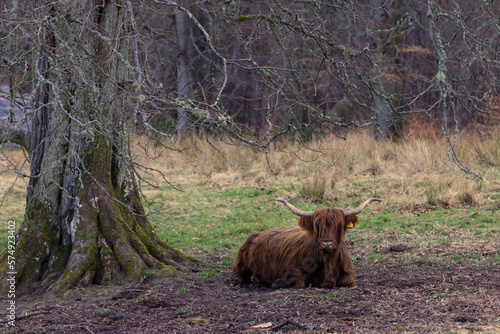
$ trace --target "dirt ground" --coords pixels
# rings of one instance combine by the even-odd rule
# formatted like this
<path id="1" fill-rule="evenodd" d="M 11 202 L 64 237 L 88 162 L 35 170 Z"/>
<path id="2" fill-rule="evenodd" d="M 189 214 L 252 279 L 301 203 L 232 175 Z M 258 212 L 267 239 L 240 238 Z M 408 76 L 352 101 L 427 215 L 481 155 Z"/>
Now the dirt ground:
<path id="1" fill-rule="evenodd" d="M 273 290 L 264 287 L 250 286 L 239 288 L 230 287 L 226 279 L 231 267 L 221 264 L 221 259 L 212 258 L 170 279 L 145 280 L 141 283 L 122 286 L 98 286 L 70 291 L 61 298 L 48 299 L 26 296 L 16 299 L 18 312 L 14 329 L 5 324 L 7 300 L 0 300 L 1 314 L 0 332 L 27 333 L 241 333 L 379 333 L 400 332 L 404 333 L 445 332 L 459 333 L 476 332 L 500 333 L 500 268 L 497 264 L 449 266 L 426 262 L 395 261 L 390 263 L 355 263 L 358 287 L 327 290 L 314 288 Z"/>

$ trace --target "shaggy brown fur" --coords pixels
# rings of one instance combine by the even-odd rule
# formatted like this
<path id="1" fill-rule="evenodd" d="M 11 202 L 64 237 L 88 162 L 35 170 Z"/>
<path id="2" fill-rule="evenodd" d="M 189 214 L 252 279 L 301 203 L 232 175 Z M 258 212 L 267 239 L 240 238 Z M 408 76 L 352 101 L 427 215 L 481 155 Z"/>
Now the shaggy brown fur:
<path id="1" fill-rule="evenodd" d="M 355 225 L 360 221 L 356 215 L 345 216 L 344 211 L 332 208 L 316 210 L 311 216 L 299 218 L 298 226 L 273 228 L 259 233 L 252 234 L 241 247 L 229 278 L 233 285 L 240 285 L 245 282 L 256 281 L 272 287 L 289 287 L 302 288 L 310 286 L 316 287 L 329 288 L 336 286 L 355 286 L 354 272 L 348 250 L 344 241 L 344 237 L 349 221 Z"/>

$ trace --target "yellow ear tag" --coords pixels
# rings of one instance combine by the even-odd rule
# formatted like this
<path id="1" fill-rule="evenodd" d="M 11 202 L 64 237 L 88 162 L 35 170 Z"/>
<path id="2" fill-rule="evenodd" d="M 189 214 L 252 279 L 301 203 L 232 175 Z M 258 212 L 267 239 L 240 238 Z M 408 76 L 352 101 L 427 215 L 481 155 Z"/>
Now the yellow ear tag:
<path id="1" fill-rule="evenodd" d="M 349 222 L 346 227 L 349 228 L 353 228 L 354 226 L 352 222 Z"/>

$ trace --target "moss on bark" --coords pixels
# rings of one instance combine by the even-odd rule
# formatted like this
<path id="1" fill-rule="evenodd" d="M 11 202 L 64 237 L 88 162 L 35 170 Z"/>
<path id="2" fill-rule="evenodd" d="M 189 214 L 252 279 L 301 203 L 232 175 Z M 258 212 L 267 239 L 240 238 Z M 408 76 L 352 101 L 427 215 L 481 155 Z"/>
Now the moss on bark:
<path id="1" fill-rule="evenodd" d="M 84 65 L 93 64 L 88 70 L 75 76 L 72 68 L 63 71 L 67 55 L 58 40 L 63 31 L 54 32 L 60 27 L 66 29 L 78 21 L 52 20 L 52 25 L 42 25 L 40 35 L 46 37 L 46 45 L 39 46 L 38 65 L 41 80 L 38 84 L 32 129 L 31 176 L 29 183 L 25 219 L 19 232 L 16 250 L 16 283 L 18 292 L 46 291 L 57 294 L 76 286 L 113 281 L 138 280 L 148 271 L 171 274 L 183 266 L 178 263 L 191 258 L 173 249 L 156 235 L 146 217 L 137 186 L 132 165 L 129 160 L 129 104 L 123 90 L 117 87 L 116 83 L 127 81 L 137 74 L 126 61 L 131 55 L 130 45 L 129 14 L 122 0 L 106 2 L 101 6 L 89 7 L 87 2 L 79 0 L 64 6 L 64 14 L 70 12 L 76 16 L 82 15 L 82 8 L 88 8 L 84 20 L 95 24 L 88 32 L 79 25 L 79 38 L 86 38 L 88 43 L 75 50 L 81 58 Z M 38 11 L 41 19 L 61 17 L 60 7 L 42 4 Z M 0 266 L 6 264 L 8 254 L 4 252 L 0 261 Z M 3 276 L 1 287 L 5 288 L 9 285 Z M 6 275 L 7 270 L 1 270 L 0 275 Z M 79 86 L 73 81 L 82 79 Z M 71 61 L 78 62 L 80 58 L 76 57 Z"/>
<path id="2" fill-rule="evenodd" d="M 130 184 L 112 184 L 112 157 L 109 142 L 102 137 L 89 144 L 83 163 L 87 172 L 80 176 L 81 182 L 75 189 L 79 189 L 75 196 L 78 200 L 74 204 L 75 230 L 61 228 L 58 224 L 59 220 L 53 220 L 59 213 L 51 211 L 46 203 L 33 199 L 26 211 L 26 218 L 19 234 L 19 240 L 16 250 L 17 270 L 16 283 L 19 293 L 38 291 L 59 294 L 73 287 L 116 281 L 124 281 L 139 280 L 153 270 L 155 278 L 161 275 L 172 275 L 178 268 L 182 268 L 182 262 L 195 260 L 174 249 L 156 235 L 144 212 L 134 179 L 121 178 Z M 133 189 L 133 196 L 127 200 L 127 206 L 122 189 Z M 64 239 L 72 241 L 70 245 L 64 245 L 60 242 Z M 126 171 L 115 166 L 113 173 Z M 3 286 L 7 287 L 6 281 L 2 280 Z M 73 235 L 62 236 L 65 232 Z"/>

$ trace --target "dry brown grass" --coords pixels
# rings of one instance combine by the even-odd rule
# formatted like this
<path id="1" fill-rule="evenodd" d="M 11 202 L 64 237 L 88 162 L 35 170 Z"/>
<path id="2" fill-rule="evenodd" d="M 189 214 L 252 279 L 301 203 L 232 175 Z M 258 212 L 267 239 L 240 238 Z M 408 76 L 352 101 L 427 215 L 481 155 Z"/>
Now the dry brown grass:
<path id="1" fill-rule="evenodd" d="M 311 142 L 306 148 L 294 143 L 275 143 L 274 150 L 268 153 L 269 165 L 264 151 L 241 146 L 227 145 L 215 139 L 210 144 L 199 138 L 189 138 L 178 145 L 186 149 L 182 153 L 165 150 L 157 160 L 155 167 L 169 174 L 169 179 L 178 185 L 185 186 L 225 187 L 231 185 L 257 185 L 263 187 L 285 187 L 291 190 L 290 196 L 312 201 L 335 200 L 355 196 L 364 197 L 375 195 L 383 198 L 388 205 L 409 210 L 416 205 L 447 206 L 462 206 L 490 204 L 498 200 L 496 194 L 500 188 L 500 138 L 498 134 L 483 139 L 472 135 L 460 135 L 456 151 L 459 157 L 471 170 L 482 176 L 482 181 L 472 176 L 469 180 L 447 154 L 449 147 L 444 139 L 415 139 L 396 143 L 389 141 L 375 141 L 368 135 L 352 134 L 345 140 L 333 137 L 320 142 Z"/>
<path id="2" fill-rule="evenodd" d="M 414 139 L 396 143 L 389 141 L 374 141 L 370 136 L 362 134 L 351 134 L 344 140 L 332 137 L 320 142 L 310 142 L 306 148 L 291 142 L 274 143 L 274 150 L 268 151 L 267 159 L 264 150 L 225 144 L 216 138 L 210 143 L 200 137 L 193 137 L 176 144 L 183 152 L 172 151 L 153 145 L 148 146 L 148 155 L 141 149 L 137 150 L 139 163 L 161 171 L 166 175 L 167 180 L 180 187 L 202 186 L 208 188 L 221 188 L 238 185 L 281 188 L 286 196 L 310 201 L 341 200 L 351 197 L 363 198 L 374 195 L 384 199 L 385 207 L 396 207 L 402 210 L 410 210 L 417 205 L 443 206 L 498 205 L 500 188 L 500 134 L 498 132 L 485 139 L 472 135 L 460 135 L 456 151 L 461 160 L 484 179 L 472 178 L 468 180 L 447 155 L 448 145 L 443 139 Z M 0 166 L 0 194 L 8 193 L 0 214 L 2 220 L 22 217 L 27 180 L 19 178 L 13 165 L 22 166 L 26 158 L 21 150 L 13 148 L 4 148 Z M 156 179 L 159 186 L 167 185 L 156 173 Z M 25 174 L 29 168 L 26 162 L 22 168 Z M 146 194 L 153 194 L 151 190 L 145 189 Z M 143 141 L 137 146 L 145 146 Z"/>
<path id="3" fill-rule="evenodd" d="M 14 220 L 18 221 L 23 218 L 25 203 L 25 198 L 27 182 L 19 175 L 19 171 L 25 174 L 29 174 L 29 164 L 28 164 L 24 153 L 21 149 L 9 147 L 4 147 L 0 152 L 0 202 L 2 205 L 0 208 L 0 213 L 1 221 L 5 221 Z"/>

